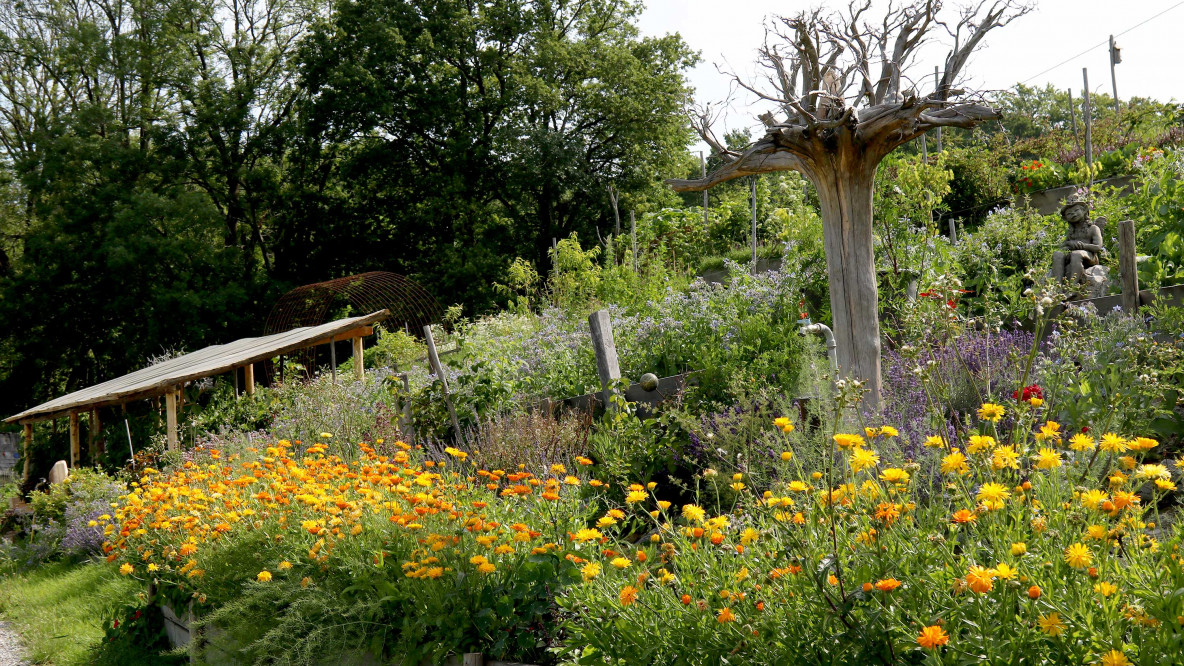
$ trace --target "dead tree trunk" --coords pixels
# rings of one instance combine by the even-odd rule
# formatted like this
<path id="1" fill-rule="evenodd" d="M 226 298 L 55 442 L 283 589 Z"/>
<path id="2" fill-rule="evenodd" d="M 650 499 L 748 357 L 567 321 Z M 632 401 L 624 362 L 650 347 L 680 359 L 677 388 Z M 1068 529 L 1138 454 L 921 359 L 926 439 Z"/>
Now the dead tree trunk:
<path id="1" fill-rule="evenodd" d="M 831 306 L 840 375 L 867 380 L 872 403 L 877 407 L 882 382 L 880 365 L 881 349 L 878 306 L 878 290 L 873 249 L 872 207 L 875 167 L 857 163 L 853 171 L 845 171 L 840 164 L 816 174 L 814 183 L 820 199 Z"/>
<path id="2" fill-rule="evenodd" d="M 735 76 L 733 81 L 762 100 L 775 104 L 775 111 L 760 115 L 768 133 L 742 153 L 731 151 L 711 132 L 711 108 L 691 114 L 691 122 L 702 137 L 727 164 L 700 179 L 667 181 L 676 191 L 701 191 L 734 178 L 783 170 L 798 170 L 814 184 L 820 199 L 831 302 L 840 376 L 867 381 L 864 409 L 879 409 L 882 384 L 877 281 L 873 248 L 873 187 L 877 166 L 892 150 L 932 130 L 947 127 L 969 128 L 999 116 L 998 112 L 953 87 L 963 66 L 989 32 L 1032 10 L 1023 0 L 991 0 L 959 9 L 955 19 L 942 19 L 943 3 L 921 0 L 889 5 L 882 21 L 867 21 L 871 0 L 852 0 L 845 10 L 828 14 L 821 8 L 775 19 L 758 54 L 771 88 L 760 89 Z M 942 29 L 953 41 L 934 91 L 926 96 L 902 87 L 901 69 L 911 61 L 929 33 Z"/>

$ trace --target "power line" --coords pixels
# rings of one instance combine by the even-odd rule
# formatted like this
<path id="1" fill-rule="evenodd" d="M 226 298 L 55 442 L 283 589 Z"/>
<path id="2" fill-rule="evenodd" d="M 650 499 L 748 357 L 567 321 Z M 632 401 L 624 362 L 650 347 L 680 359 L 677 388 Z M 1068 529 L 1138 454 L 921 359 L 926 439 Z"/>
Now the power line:
<path id="1" fill-rule="evenodd" d="M 1089 47 L 1083 51 L 1070 57 L 1063 61 L 1021 82 L 1020 85 L 1024 84 L 1064 65 L 1099 47 L 1109 45 L 1109 39 Z M 1177 8 L 1184 5 L 1184 0 L 1137 24 L 1115 35 L 1117 37 L 1124 35 Z"/>

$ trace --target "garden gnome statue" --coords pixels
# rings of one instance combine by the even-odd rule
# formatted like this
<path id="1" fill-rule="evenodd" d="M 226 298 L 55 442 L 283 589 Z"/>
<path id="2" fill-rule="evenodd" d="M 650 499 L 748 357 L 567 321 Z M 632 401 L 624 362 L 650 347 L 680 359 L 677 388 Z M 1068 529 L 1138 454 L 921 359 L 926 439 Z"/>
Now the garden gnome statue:
<path id="1" fill-rule="evenodd" d="M 1091 278 L 1097 277 L 1089 270 L 1099 264 L 1099 255 L 1105 253 L 1101 229 L 1089 220 L 1089 206 L 1087 201 L 1074 195 L 1070 197 L 1061 210 L 1061 216 L 1069 224 L 1065 240 L 1062 245 L 1063 251 L 1053 253 L 1052 276 L 1060 279 L 1068 278 L 1080 283 L 1089 284 Z M 1101 283 L 1104 290 L 1104 275 Z"/>

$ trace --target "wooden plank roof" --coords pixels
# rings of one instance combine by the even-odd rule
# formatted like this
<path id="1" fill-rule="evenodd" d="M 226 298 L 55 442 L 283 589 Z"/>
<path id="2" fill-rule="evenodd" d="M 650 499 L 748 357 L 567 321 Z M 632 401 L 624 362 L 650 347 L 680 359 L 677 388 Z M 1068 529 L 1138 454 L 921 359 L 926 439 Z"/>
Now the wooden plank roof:
<path id="1" fill-rule="evenodd" d="M 240 339 L 226 344 L 210 346 L 57 398 L 7 418 L 5 422 L 28 422 L 60 417 L 75 411 L 82 411 L 162 395 L 172 387 L 191 381 L 223 373 L 242 366 L 266 360 L 317 344 L 327 343 L 330 337 L 344 337 L 348 333 L 385 319 L 390 314 L 386 309 L 366 315 L 342 319 L 311 327 L 303 327 L 267 336 Z"/>

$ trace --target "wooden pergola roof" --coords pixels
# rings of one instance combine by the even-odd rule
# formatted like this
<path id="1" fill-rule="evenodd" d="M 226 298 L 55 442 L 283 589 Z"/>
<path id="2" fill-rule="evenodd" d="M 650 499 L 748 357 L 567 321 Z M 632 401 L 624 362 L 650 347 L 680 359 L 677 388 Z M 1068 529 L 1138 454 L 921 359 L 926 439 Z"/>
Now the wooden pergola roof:
<path id="1" fill-rule="evenodd" d="M 367 315 L 337 320 L 316 326 L 304 327 L 262 337 L 240 339 L 226 344 L 210 346 L 57 398 L 7 418 L 6 422 L 19 422 L 24 424 L 71 415 L 80 412 L 168 394 L 188 382 L 216 375 L 293 352 L 300 349 L 369 334 L 371 325 L 386 318 L 388 310 L 381 310 Z"/>

